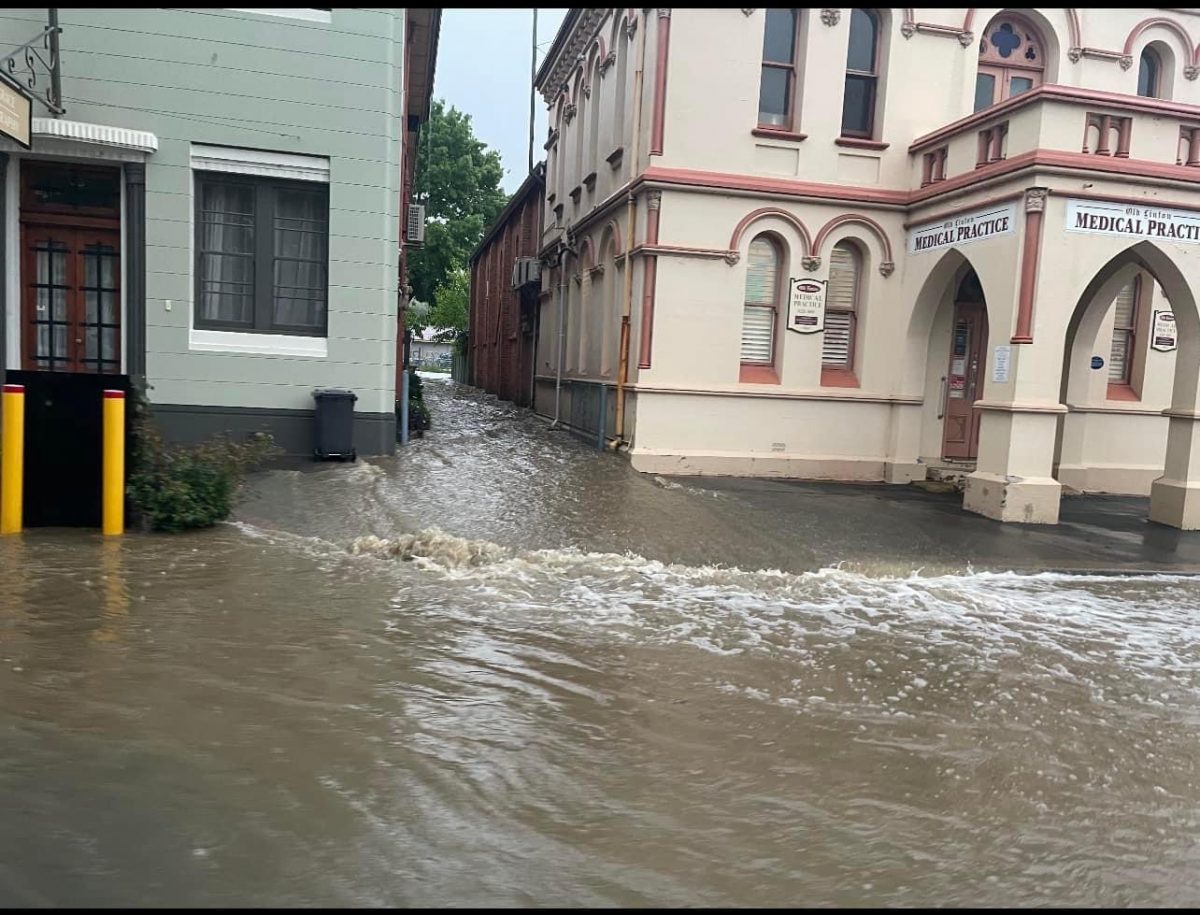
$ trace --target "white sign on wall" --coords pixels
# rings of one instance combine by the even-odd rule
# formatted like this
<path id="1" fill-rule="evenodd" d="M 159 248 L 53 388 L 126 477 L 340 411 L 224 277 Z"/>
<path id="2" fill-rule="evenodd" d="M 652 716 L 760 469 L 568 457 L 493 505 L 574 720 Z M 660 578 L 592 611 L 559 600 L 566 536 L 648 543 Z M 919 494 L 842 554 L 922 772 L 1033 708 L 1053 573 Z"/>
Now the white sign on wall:
<path id="1" fill-rule="evenodd" d="M 1200 244 L 1200 212 L 1158 207 L 1150 205 L 1132 205 L 1074 199 L 1068 199 L 1066 203 L 1066 230 L 1078 233 L 1112 235 L 1133 238 L 1157 239 L 1185 243 Z"/>
<path id="2" fill-rule="evenodd" d="M 1174 314 L 1167 311 L 1155 311 L 1153 316 L 1151 346 L 1155 350 L 1162 352 L 1174 351 L 1177 347 L 1177 329 Z"/>
<path id="3" fill-rule="evenodd" d="M 993 372 L 992 379 L 994 383 L 1007 383 L 1009 379 L 1011 354 L 1011 345 L 997 345 L 994 350 L 993 367 Z"/>
<path id="4" fill-rule="evenodd" d="M 805 334 L 817 333 L 824 329 L 825 308 L 827 281 L 808 278 L 791 278 L 789 292 L 788 329 Z"/>
<path id="5" fill-rule="evenodd" d="M 1013 234 L 1016 230 L 1017 209 L 1015 200 L 1001 205 L 963 214 L 933 223 L 929 223 L 910 229 L 908 235 L 908 254 L 914 254 L 960 246 L 983 240 Z"/>

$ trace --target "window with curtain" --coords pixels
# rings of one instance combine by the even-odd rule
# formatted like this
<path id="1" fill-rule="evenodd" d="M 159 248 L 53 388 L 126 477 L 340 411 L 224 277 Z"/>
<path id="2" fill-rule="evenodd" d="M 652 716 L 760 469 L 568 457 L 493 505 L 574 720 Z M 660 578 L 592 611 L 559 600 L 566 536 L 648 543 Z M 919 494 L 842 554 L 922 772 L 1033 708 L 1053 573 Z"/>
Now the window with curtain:
<path id="1" fill-rule="evenodd" d="M 324 336 L 327 324 L 328 268 L 328 189 L 326 185 L 209 173 L 196 173 L 196 328 Z"/>
<path id="2" fill-rule="evenodd" d="M 879 17 L 874 11 L 856 8 L 851 11 L 849 44 L 846 69 L 841 134 L 848 137 L 872 138 L 874 130 L 878 75 L 877 69 L 878 59 Z"/>
<path id="3" fill-rule="evenodd" d="M 980 41 L 974 105 L 975 111 L 1028 91 L 1042 84 L 1044 76 L 1044 45 L 1038 31 L 1023 18 L 1006 14 L 991 20 Z"/>
<path id="4" fill-rule="evenodd" d="M 790 130 L 794 128 L 793 110 L 795 101 L 796 67 L 799 9 L 767 9 L 763 45 L 758 123 L 762 127 Z"/>
<path id="5" fill-rule="evenodd" d="M 1140 296 L 1140 277 L 1134 277 L 1117 295 L 1114 301 L 1114 327 L 1109 362 L 1108 382 L 1112 384 L 1130 384 L 1135 350 L 1135 338 L 1138 300 Z"/>
<path id="6" fill-rule="evenodd" d="M 778 244 L 768 236 L 760 235 L 752 241 L 749 248 L 744 303 L 741 349 L 741 363 L 746 364 L 768 365 L 773 364 L 781 265 L 781 253 Z"/>
<path id="7" fill-rule="evenodd" d="M 826 304 L 825 327 L 822 351 L 822 367 L 853 370 L 853 363 L 862 257 L 851 244 L 843 242 L 835 245 L 831 252 Z"/>
<path id="8" fill-rule="evenodd" d="M 1139 63 L 1137 94 L 1144 97 L 1159 97 L 1162 67 L 1160 57 L 1152 48 L 1148 47 L 1142 50 Z"/>

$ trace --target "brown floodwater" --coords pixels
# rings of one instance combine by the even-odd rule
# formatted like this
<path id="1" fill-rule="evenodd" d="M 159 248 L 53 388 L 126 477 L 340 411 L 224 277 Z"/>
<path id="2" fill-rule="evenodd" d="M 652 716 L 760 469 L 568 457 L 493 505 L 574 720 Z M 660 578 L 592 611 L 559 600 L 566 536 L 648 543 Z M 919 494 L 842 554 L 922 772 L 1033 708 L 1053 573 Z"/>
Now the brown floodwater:
<path id="1" fill-rule="evenodd" d="M 89 531 L 40 530 L 0 540 L 0 905 L 382 906 L 1189 905 L 1200 903 L 1200 656 L 1200 580 L 1178 575 L 1025 574 L 967 566 L 933 533 L 902 537 L 902 520 L 884 511 L 875 526 L 821 523 L 769 494 L 646 476 L 519 411 L 448 383 L 426 383 L 436 429 L 395 457 L 264 473 L 252 478 L 235 522 L 196 534 L 105 539 Z"/>

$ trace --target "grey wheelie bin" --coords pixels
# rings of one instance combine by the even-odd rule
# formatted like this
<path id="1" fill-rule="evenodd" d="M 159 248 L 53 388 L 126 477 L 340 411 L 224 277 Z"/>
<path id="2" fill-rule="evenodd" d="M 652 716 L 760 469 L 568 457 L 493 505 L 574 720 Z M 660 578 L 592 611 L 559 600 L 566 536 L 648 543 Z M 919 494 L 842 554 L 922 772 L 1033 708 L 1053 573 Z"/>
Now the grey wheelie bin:
<path id="1" fill-rule="evenodd" d="M 351 390 L 325 388 L 314 390 L 313 396 L 316 403 L 315 414 L 315 442 L 314 455 L 317 460 L 334 459 L 356 461 L 357 453 L 353 441 L 354 404 L 358 398 Z"/>

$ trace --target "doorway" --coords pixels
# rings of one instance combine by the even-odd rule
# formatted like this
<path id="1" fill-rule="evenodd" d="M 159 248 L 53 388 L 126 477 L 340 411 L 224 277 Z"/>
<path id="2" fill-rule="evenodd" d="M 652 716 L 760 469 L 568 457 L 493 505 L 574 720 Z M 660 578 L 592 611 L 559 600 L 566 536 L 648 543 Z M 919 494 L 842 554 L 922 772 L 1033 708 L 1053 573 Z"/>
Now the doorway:
<path id="1" fill-rule="evenodd" d="M 29 161 L 22 163 L 21 214 L 21 363 L 23 370 L 99 374 L 121 373 L 121 270 L 119 170 L 58 163 Z"/>
<path id="2" fill-rule="evenodd" d="M 942 456 L 948 460 L 973 461 L 977 458 L 980 421 L 980 412 L 974 405 L 982 392 L 982 379 L 986 361 L 988 330 L 987 315 L 980 284 L 973 270 L 963 279 L 956 296 L 949 361 L 946 379 Z"/>

